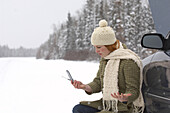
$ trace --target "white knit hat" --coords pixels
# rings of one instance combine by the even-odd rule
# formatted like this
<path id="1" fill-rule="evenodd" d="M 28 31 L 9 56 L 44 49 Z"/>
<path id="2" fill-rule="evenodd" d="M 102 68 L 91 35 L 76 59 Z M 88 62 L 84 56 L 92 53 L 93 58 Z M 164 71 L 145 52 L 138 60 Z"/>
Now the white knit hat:
<path id="1" fill-rule="evenodd" d="M 91 40 L 92 45 L 110 45 L 115 43 L 117 39 L 116 40 L 115 34 L 112 28 L 106 25 L 108 25 L 108 24 L 106 20 L 101 20 L 99 23 L 99 28 L 98 26 L 95 30 L 94 28 L 94 32 L 92 33 Z"/>

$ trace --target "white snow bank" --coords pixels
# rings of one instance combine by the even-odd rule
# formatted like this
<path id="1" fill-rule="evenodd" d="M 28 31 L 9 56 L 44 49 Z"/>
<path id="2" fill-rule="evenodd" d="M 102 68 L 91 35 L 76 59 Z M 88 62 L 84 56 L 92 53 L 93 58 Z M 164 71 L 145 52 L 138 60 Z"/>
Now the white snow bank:
<path id="1" fill-rule="evenodd" d="M 82 62 L 76 61 L 78 62 L 59 60 L 37 60 L 34 58 L 0 58 L 0 113 L 72 113 L 72 107 L 80 101 L 85 100 L 95 100 L 101 98 L 101 94 L 89 95 L 85 94 L 84 90 L 80 90 L 73 88 L 69 81 L 61 77 L 62 76 L 68 77 L 65 71 L 67 68 L 71 73 L 74 79 L 79 80 L 86 84 L 87 83 L 91 82 L 96 75 L 98 68 L 99 63 L 89 62 Z"/>

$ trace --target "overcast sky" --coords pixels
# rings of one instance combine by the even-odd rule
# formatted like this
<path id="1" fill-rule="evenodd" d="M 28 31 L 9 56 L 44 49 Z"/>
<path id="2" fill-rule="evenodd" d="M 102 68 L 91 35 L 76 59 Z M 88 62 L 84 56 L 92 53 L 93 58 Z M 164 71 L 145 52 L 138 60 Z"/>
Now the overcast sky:
<path id="1" fill-rule="evenodd" d="M 34 48 L 38 47 L 47 40 L 48 40 L 49 36 L 49 35 L 52 31 L 52 25 L 54 24 L 58 25 L 58 24 L 66 21 L 68 12 L 69 12 L 73 15 L 75 15 L 77 11 L 81 9 L 85 3 L 86 0 L 0 0 L 0 45 L 7 45 L 11 48 L 17 48 L 21 46 L 28 48 Z"/>

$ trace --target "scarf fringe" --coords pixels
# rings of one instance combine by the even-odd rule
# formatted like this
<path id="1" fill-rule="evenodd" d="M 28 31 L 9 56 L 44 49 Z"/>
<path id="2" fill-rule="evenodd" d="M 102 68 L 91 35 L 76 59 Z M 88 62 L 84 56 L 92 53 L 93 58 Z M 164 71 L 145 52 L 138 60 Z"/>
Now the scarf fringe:
<path id="1" fill-rule="evenodd" d="M 142 106 L 133 106 L 134 108 L 133 107 L 133 112 L 131 113 L 143 113 L 144 111 L 144 107 Z"/>
<path id="2" fill-rule="evenodd" d="M 117 102 L 116 100 L 103 100 L 103 111 L 110 111 L 110 110 L 114 112 L 112 113 L 118 113 Z"/>

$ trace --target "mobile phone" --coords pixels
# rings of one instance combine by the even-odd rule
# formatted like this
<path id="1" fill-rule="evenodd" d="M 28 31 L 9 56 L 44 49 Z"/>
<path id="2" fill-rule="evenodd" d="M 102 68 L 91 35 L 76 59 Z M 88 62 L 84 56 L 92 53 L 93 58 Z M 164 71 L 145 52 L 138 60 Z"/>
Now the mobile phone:
<path id="1" fill-rule="evenodd" d="M 74 80 L 71 75 L 69 71 L 67 69 L 66 71 L 67 73 L 70 81 L 74 81 Z"/>

